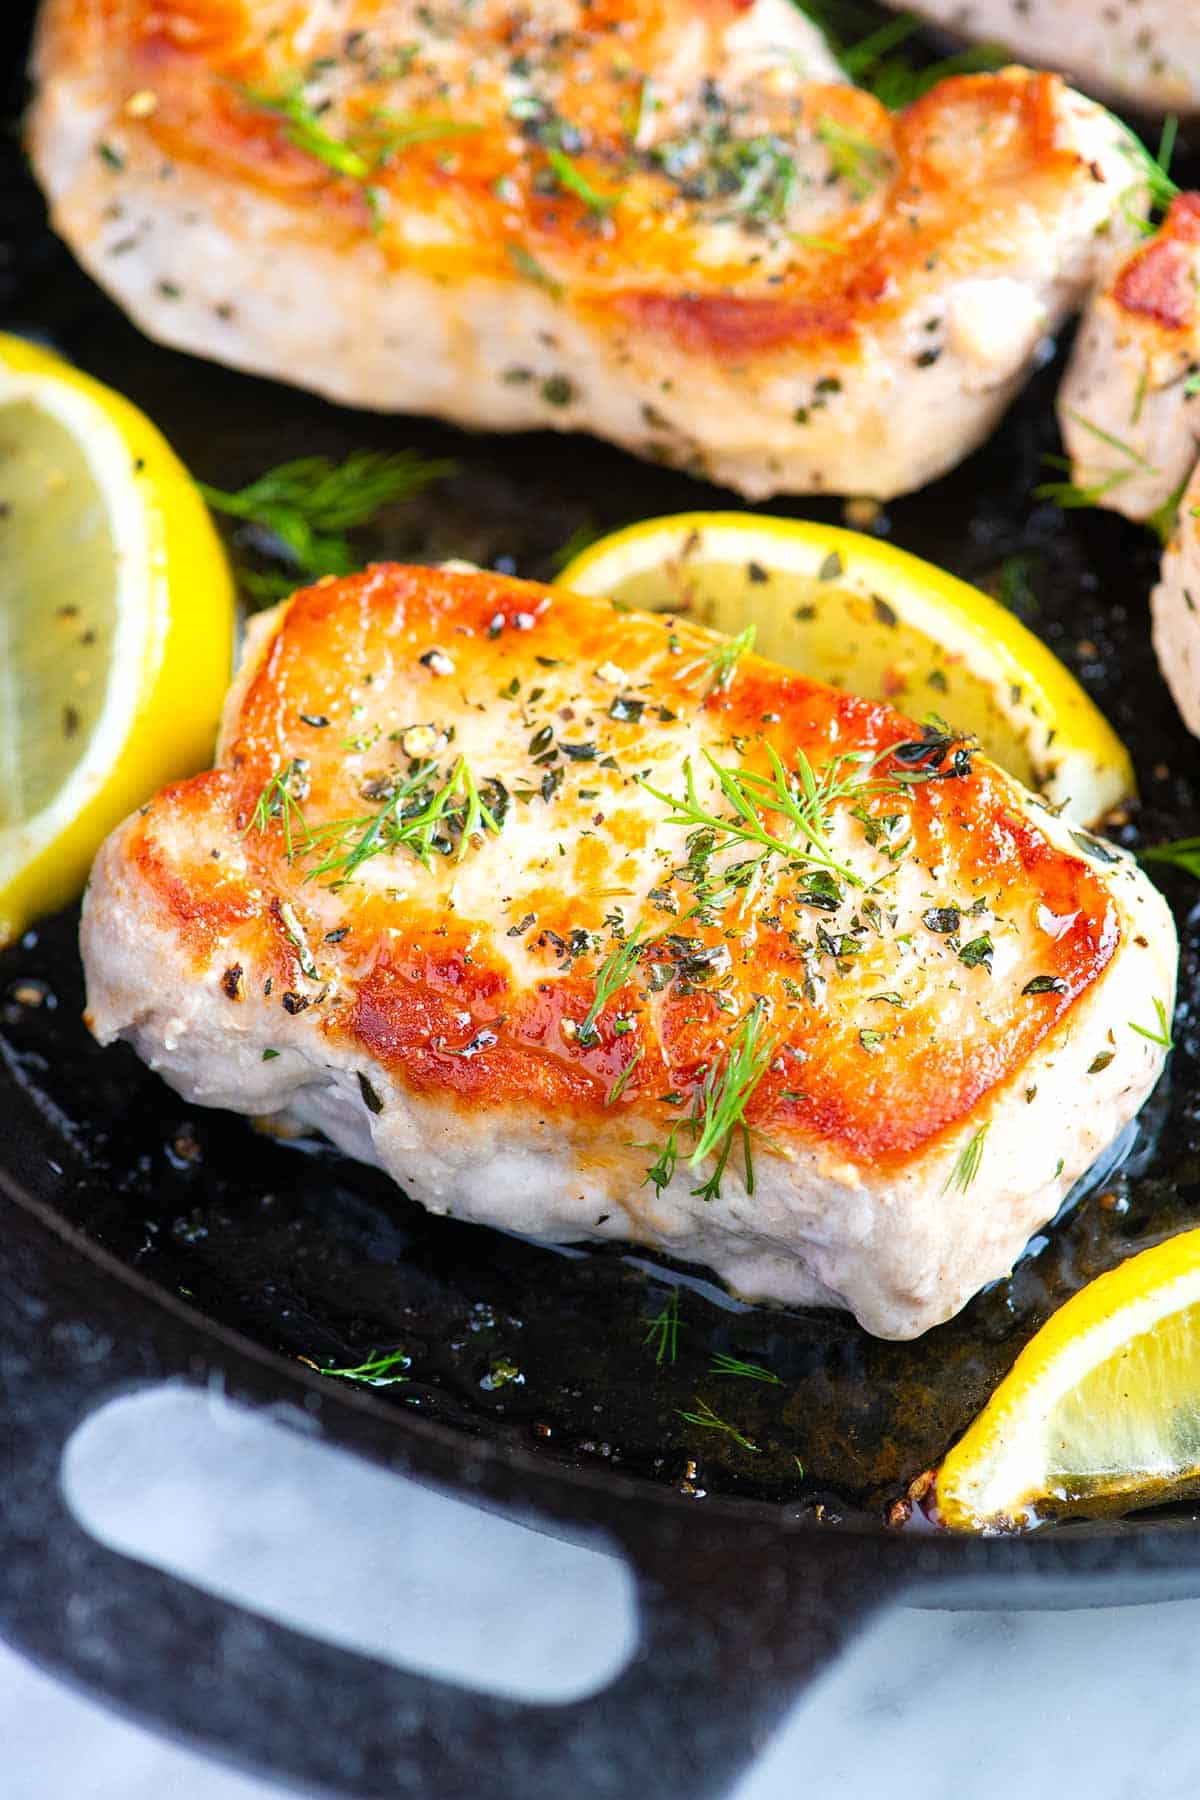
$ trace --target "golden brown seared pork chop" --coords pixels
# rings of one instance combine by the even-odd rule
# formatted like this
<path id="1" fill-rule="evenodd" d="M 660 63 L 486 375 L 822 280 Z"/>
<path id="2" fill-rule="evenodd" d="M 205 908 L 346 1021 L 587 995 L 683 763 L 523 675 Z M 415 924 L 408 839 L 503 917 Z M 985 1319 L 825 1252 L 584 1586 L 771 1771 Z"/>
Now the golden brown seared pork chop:
<path id="1" fill-rule="evenodd" d="M 1127 136 L 1107 114 L 1053 77 L 1020 69 L 944 82 L 901 115 L 838 80 L 791 0 L 439 0 L 46 0 L 37 46 L 30 146 L 57 228 L 90 271 L 154 337 L 214 359 L 311 387 L 351 405 L 434 414 L 474 427 L 584 429 L 759 497 L 776 491 L 890 495 L 918 487 L 957 462 L 989 432 L 1026 373 L 1041 338 L 1084 301 L 1112 241 L 1128 229 L 1117 200 L 1136 180 Z"/>
<path id="2" fill-rule="evenodd" d="M 1161 1071 L 1154 1000 L 1172 1009 L 1176 945 L 1166 906 L 1131 860 L 1072 830 L 961 742 L 755 657 L 680 619 L 616 611 L 606 603 L 488 574 L 386 566 L 303 592 L 254 624 L 246 661 L 231 693 L 216 769 L 166 790 L 110 837 L 97 860 L 83 919 L 91 1025 L 102 1042 L 123 1036 L 190 1101 L 317 1125 L 350 1154 L 379 1164 L 430 1209 L 551 1239 L 628 1238 L 713 1267 L 749 1296 L 848 1306 L 873 1333 L 911 1337 L 953 1314 L 980 1285 L 1008 1270 L 1025 1241 L 1138 1109 Z"/>

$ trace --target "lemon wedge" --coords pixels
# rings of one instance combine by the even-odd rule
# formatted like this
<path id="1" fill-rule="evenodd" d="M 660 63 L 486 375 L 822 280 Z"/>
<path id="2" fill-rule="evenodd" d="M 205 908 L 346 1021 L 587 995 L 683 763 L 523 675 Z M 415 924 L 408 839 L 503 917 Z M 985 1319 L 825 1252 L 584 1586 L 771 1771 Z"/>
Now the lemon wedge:
<path id="1" fill-rule="evenodd" d="M 1076 1293 L 1039 1331 L 936 1474 L 936 1504 L 941 1521 L 954 1530 L 1008 1531 L 1066 1511 L 1108 1512 L 1161 1502 L 1200 1484 L 1200 1230 L 1189 1231 L 1134 1256 Z"/>
<path id="2" fill-rule="evenodd" d="M 194 483 L 155 427 L 129 401 L 25 340 L 0 334 L 0 946 L 79 891 L 99 842 L 116 823 L 164 782 L 199 768 L 209 759 L 233 656 L 234 593 L 223 551 Z"/>
<path id="3" fill-rule="evenodd" d="M 842 689 L 885 701 L 920 719 L 935 713 L 978 738 L 988 756 L 1081 824 L 1092 825 L 1135 790 L 1132 764 L 1120 740 L 1073 677 L 1042 643 L 999 603 L 942 570 L 875 538 L 812 522 L 738 513 L 693 513 L 651 520 L 607 536 L 574 559 L 557 578 L 562 587 L 644 609 L 677 611 L 734 636 L 753 623 L 757 653 Z"/>

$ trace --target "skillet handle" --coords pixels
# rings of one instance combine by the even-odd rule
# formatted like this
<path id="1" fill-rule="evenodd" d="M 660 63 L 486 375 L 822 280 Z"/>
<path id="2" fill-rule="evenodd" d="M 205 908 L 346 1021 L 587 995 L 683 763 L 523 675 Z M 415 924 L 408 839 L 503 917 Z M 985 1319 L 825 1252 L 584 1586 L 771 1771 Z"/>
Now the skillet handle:
<path id="1" fill-rule="evenodd" d="M 112 1394 L 149 1381 L 220 1378 L 228 1394 L 252 1405 L 278 1404 L 282 1375 L 231 1340 L 213 1342 L 118 1263 L 98 1271 L 96 1256 L 35 1202 L 5 1205 L 0 1195 L 0 1435 L 5 1479 L 0 1484 L 0 1635 L 39 1662 L 136 1718 L 230 1761 L 349 1800 L 476 1800 L 482 1786 L 493 1800 L 666 1800 L 724 1794 L 796 1694 L 894 1590 L 870 1540 L 781 1530 L 756 1518 L 735 1528 L 697 1507 L 654 1509 L 625 1497 L 582 1496 L 594 1525 L 619 1541 L 635 1571 L 640 1609 L 641 1646 L 622 1674 L 597 1696 L 567 1705 L 527 1705 L 410 1673 L 278 1625 L 104 1547 L 81 1529 L 67 1509 L 58 1479 L 62 1450 L 81 1417 Z M 343 1402 L 336 1435 L 395 1462 L 399 1433 L 363 1408 L 361 1434 Z M 479 1491 L 503 1503 L 511 1474 L 499 1461 Z M 417 1451 L 409 1472 L 437 1479 L 436 1459 Z M 579 1520 L 579 1491 L 556 1509 Z"/>

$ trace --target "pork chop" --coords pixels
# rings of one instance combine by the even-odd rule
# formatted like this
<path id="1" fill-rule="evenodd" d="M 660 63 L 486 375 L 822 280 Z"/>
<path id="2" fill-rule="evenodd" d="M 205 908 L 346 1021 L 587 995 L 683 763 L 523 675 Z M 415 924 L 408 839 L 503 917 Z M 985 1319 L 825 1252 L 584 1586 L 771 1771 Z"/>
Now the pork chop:
<path id="1" fill-rule="evenodd" d="M 1200 377 L 1200 194 L 1177 195 L 1159 232 L 1116 263 L 1085 314 L 1059 396 L 1060 425 L 1070 458 L 1072 480 L 1099 504 L 1141 521 L 1176 501 L 1200 454 L 1200 395 L 1194 378 Z"/>
<path id="2" fill-rule="evenodd" d="M 898 10 L 911 10 L 976 42 L 997 45 L 1030 64 L 1060 69 L 1085 90 L 1149 112 L 1200 111 L 1200 34 L 1197 30 L 1194 0 L 1002 0 L 913 0 L 886 0 Z"/>
<path id="3" fill-rule="evenodd" d="M 1159 233 L 1118 264 L 1085 315 L 1060 393 L 1059 416 L 1074 483 L 1096 504 L 1157 527 L 1166 543 L 1160 579 L 1152 595 L 1153 642 L 1165 680 L 1189 730 L 1200 736 L 1200 636 L 1196 616 L 1200 598 L 1200 555 L 1195 510 L 1200 504 L 1200 480 L 1194 474 L 1200 454 L 1200 193 L 1177 196 Z"/>
<path id="4" fill-rule="evenodd" d="M 115 832 L 100 851 L 83 911 L 90 1026 L 103 1044 L 121 1036 L 191 1102 L 318 1127 L 348 1154 L 380 1165 L 430 1210 L 555 1240 L 630 1239 L 709 1266 L 749 1297 L 849 1307 L 872 1333 L 908 1338 L 951 1316 L 980 1285 L 1000 1275 L 1137 1110 L 1165 1060 L 1156 1007 L 1171 1018 L 1177 948 L 1167 907 L 1131 859 L 1061 821 L 954 735 L 776 667 L 679 618 L 649 615 L 490 574 L 383 566 L 309 589 L 257 621 L 227 707 L 216 769 L 167 789 Z"/>
<path id="5" fill-rule="evenodd" d="M 1109 244 L 1129 229 L 1118 201 L 1134 180 L 1124 128 L 1052 76 L 1019 69 L 947 81 L 899 115 L 839 80 L 798 9 L 782 0 L 491 0 L 433 5 L 387 0 L 46 0 L 38 38 L 29 143 L 55 226 L 91 273 L 153 337 L 210 358 L 313 388 L 349 405 L 429 413 L 480 429 L 584 429 L 758 497 L 779 491 L 888 495 L 917 488 L 954 464 L 986 436 L 1021 383 L 1042 337 L 1085 300 Z"/>
<path id="6" fill-rule="evenodd" d="M 1200 471 L 1198 467 L 1184 493 L 1163 556 L 1159 581 L 1151 595 L 1152 637 L 1160 667 L 1185 724 L 1193 734 L 1200 737 Z"/>

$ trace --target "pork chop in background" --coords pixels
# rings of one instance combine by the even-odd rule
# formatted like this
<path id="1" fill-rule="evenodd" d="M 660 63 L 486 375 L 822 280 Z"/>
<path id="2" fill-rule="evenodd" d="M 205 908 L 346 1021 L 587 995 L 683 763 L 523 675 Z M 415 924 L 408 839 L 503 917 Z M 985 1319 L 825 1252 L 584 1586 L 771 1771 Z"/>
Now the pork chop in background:
<path id="1" fill-rule="evenodd" d="M 889 496 L 923 486 L 986 437 L 1025 377 L 1042 337 L 1084 302 L 1145 207 L 1135 146 L 1118 122 L 1053 76 L 1020 69 L 945 81 L 900 115 L 845 83 L 804 15 L 787 0 L 492 0 L 431 7 L 398 0 L 46 0 L 38 31 L 28 143 L 57 229 L 91 273 L 153 337 L 203 356 L 309 387 L 349 405 L 427 413 L 479 428 L 586 430 L 760 498 L 776 492 Z"/>
<path id="2" fill-rule="evenodd" d="M 898 10 L 917 13 L 974 42 L 998 46 L 1027 63 L 1059 69 L 1085 91 L 1141 111 L 1190 113 L 1200 111 L 1200 20 L 1193 0 L 912 0 L 885 0 Z"/>

